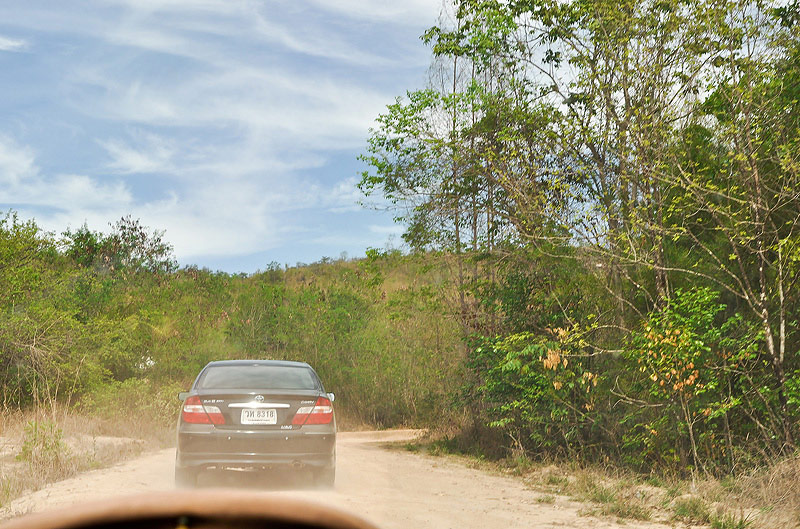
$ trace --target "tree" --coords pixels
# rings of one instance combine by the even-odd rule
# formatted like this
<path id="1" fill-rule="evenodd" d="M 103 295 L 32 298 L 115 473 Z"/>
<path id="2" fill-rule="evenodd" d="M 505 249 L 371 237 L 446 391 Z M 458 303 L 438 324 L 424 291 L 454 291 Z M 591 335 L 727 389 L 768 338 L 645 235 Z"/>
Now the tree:
<path id="1" fill-rule="evenodd" d="M 768 458 L 793 449 L 800 397 L 794 377 L 800 374 L 797 321 L 800 298 L 796 289 L 800 268 L 800 180 L 798 2 L 774 7 L 760 0 L 702 1 L 515 0 L 507 1 L 460 0 L 453 24 L 433 28 L 426 33 L 437 60 L 474 65 L 468 95 L 457 135 L 447 137 L 441 152 L 459 160 L 461 172 L 437 171 L 436 189 L 459 189 L 460 204 L 482 204 L 480 197 L 493 196 L 484 207 L 508 226 L 502 245 L 489 245 L 504 261 L 485 265 L 494 272 L 535 269 L 534 255 L 576 260 L 585 277 L 602 276 L 607 299 L 593 304 L 604 308 L 593 321 L 591 343 L 595 354 L 616 351 L 648 321 L 652 326 L 673 317 L 687 292 L 719 291 L 719 316 L 701 318 L 688 336 L 707 336 L 714 326 L 734 321 L 714 344 L 739 337 L 747 343 L 748 357 L 732 367 L 682 343 L 673 352 L 704 357 L 698 378 L 721 376 L 729 381 L 728 398 L 751 400 L 740 408 L 746 416 L 724 413 L 726 428 L 738 431 L 744 444 L 758 430 Z M 517 328 L 502 328 L 513 336 L 551 310 L 529 302 L 521 311 L 518 301 L 497 295 L 501 289 L 476 290 L 492 311 L 516 313 Z M 628 405 L 662 406 L 619 358 L 609 354 L 604 366 L 636 395 L 615 389 Z M 690 435 L 698 420 L 694 397 L 677 407 Z M 409 130 L 398 126 L 382 136 L 399 146 L 421 129 L 414 122 Z M 417 223 L 438 234 L 433 209 L 417 208 Z M 692 464 L 701 467 L 700 438 L 692 441 Z M 427 109 L 410 113 L 423 121 L 435 114 Z M 497 285 L 520 283 L 510 274 Z M 730 446 L 738 439 L 735 432 L 728 436 Z"/>
<path id="2" fill-rule="evenodd" d="M 681 272 L 703 278 L 729 294 L 759 322 L 763 336 L 764 353 L 772 374 L 771 384 L 781 425 L 780 438 L 785 448 L 793 447 L 794 439 L 787 384 L 790 371 L 800 368 L 796 323 L 799 302 L 795 286 L 800 275 L 800 165 L 800 54 L 797 26 L 786 22 L 779 12 L 759 3 L 734 3 L 721 17 L 717 28 L 719 51 L 707 76 L 709 93 L 701 105 L 702 114 L 698 114 L 684 133 L 670 171 L 663 172 L 662 179 L 675 193 L 663 234 L 692 249 Z"/>
<path id="3" fill-rule="evenodd" d="M 113 272 L 130 272 L 171 273 L 177 271 L 177 263 L 172 254 L 173 246 L 163 240 L 164 231 L 152 230 L 142 225 L 140 220 L 127 215 L 111 225 L 112 231 L 107 235 L 92 231 L 85 225 L 74 231 L 67 230 L 63 234 L 65 238 L 65 253 L 81 266 L 86 267 L 92 266 L 98 269 Z"/>

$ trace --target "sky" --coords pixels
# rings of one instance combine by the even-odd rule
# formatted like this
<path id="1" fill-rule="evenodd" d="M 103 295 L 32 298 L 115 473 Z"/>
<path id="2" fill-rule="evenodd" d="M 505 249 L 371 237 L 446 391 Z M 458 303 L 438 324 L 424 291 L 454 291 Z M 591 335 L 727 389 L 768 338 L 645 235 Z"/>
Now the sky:
<path id="1" fill-rule="evenodd" d="M 14 210 L 55 234 L 87 224 L 93 230 L 108 232 L 110 224 L 127 214 L 164 233 L 181 265 L 191 264 L 229 272 L 255 272 L 273 262 L 292 265 L 342 255 L 361 256 L 368 247 L 398 246 L 402 228 L 393 222 L 391 212 L 362 207 L 356 184 L 365 167 L 358 159 L 377 115 L 400 94 L 424 86 L 431 55 L 418 37 L 438 20 L 442 0 L 77 0 L 73 1 L 3 0 L 0 8 L 0 211 Z"/>

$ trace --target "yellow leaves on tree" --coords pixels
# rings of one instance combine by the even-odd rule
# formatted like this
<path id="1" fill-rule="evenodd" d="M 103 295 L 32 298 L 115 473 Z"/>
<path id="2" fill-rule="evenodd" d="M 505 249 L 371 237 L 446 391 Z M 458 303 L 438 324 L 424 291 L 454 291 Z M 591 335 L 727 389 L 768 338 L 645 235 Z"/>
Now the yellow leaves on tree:
<path id="1" fill-rule="evenodd" d="M 562 361 L 561 357 L 558 351 L 552 349 L 548 349 L 546 357 L 542 358 L 543 365 L 545 369 L 550 369 L 555 370 Z M 564 357 L 563 362 L 564 367 L 568 366 L 567 365 L 567 361 Z"/>

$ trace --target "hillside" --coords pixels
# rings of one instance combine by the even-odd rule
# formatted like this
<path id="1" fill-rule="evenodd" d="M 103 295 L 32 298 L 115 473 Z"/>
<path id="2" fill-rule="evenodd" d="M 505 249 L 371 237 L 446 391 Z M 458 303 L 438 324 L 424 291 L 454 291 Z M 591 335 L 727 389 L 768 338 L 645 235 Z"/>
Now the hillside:
<path id="1" fill-rule="evenodd" d="M 369 258 L 347 261 L 329 261 L 289 268 L 273 266 L 252 275 L 232 275 L 189 267 L 179 270 L 169 265 L 168 255 L 127 256 L 144 251 L 156 236 L 148 231 L 136 248 L 113 247 L 113 235 L 90 234 L 98 244 L 86 245 L 87 232 L 61 240 L 9 215 L 0 225 L 3 255 L 0 270 L 0 303 L 5 316 L 0 322 L 0 372 L 3 404 L 9 409 L 65 403 L 100 414 L 119 409 L 121 399 L 136 413 L 148 412 L 160 421 L 170 422 L 177 410 L 172 401 L 177 390 L 186 389 L 207 361 L 234 358 L 281 358 L 307 361 L 317 369 L 329 390 L 338 394 L 337 404 L 344 422 L 389 426 L 418 423 L 442 413 L 450 401 L 450 388 L 462 366 L 463 348 L 460 331 L 446 305 L 449 285 L 435 259 L 408 257 L 397 253 L 372 252 Z"/>

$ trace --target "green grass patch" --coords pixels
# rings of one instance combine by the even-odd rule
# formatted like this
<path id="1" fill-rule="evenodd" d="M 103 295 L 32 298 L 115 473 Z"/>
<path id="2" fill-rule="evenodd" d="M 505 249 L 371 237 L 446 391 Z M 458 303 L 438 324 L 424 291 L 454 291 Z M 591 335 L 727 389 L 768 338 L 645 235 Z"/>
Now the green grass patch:
<path id="1" fill-rule="evenodd" d="M 650 509 L 645 505 L 633 499 L 617 499 L 602 508 L 602 513 L 608 515 L 613 515 L 623 519 L 647 520 L 651 519 L 652 514 Z"/>
<path id="2" fill-rule="evenodd" d="M 689 522 L 697 522 L 706 524 L 711 522 L 711 515 L 708 507 L 705 501 L 697 497 L 689 497 L 676 499 L 673 506 L 673 518 Z"/>
<path id="3" fill-rule="evenodd" d="M 596 485 L 589 490 L 583 497 L 585 499 L 596 503 L 607 504 L 614 503 L 617 498 L 615 491 L 610 487 L 605 487 L 600 485 Z"/>
<path id="4" fill-rule="evenodd" d="M 726 512 L 725 514 L 717 516 L 712 516 L 711 522 L 710 524 L 712 529 L 745 529 L 751 526 L 752 523 L 748 516 L 742 515 L 734 515 Z"/>

